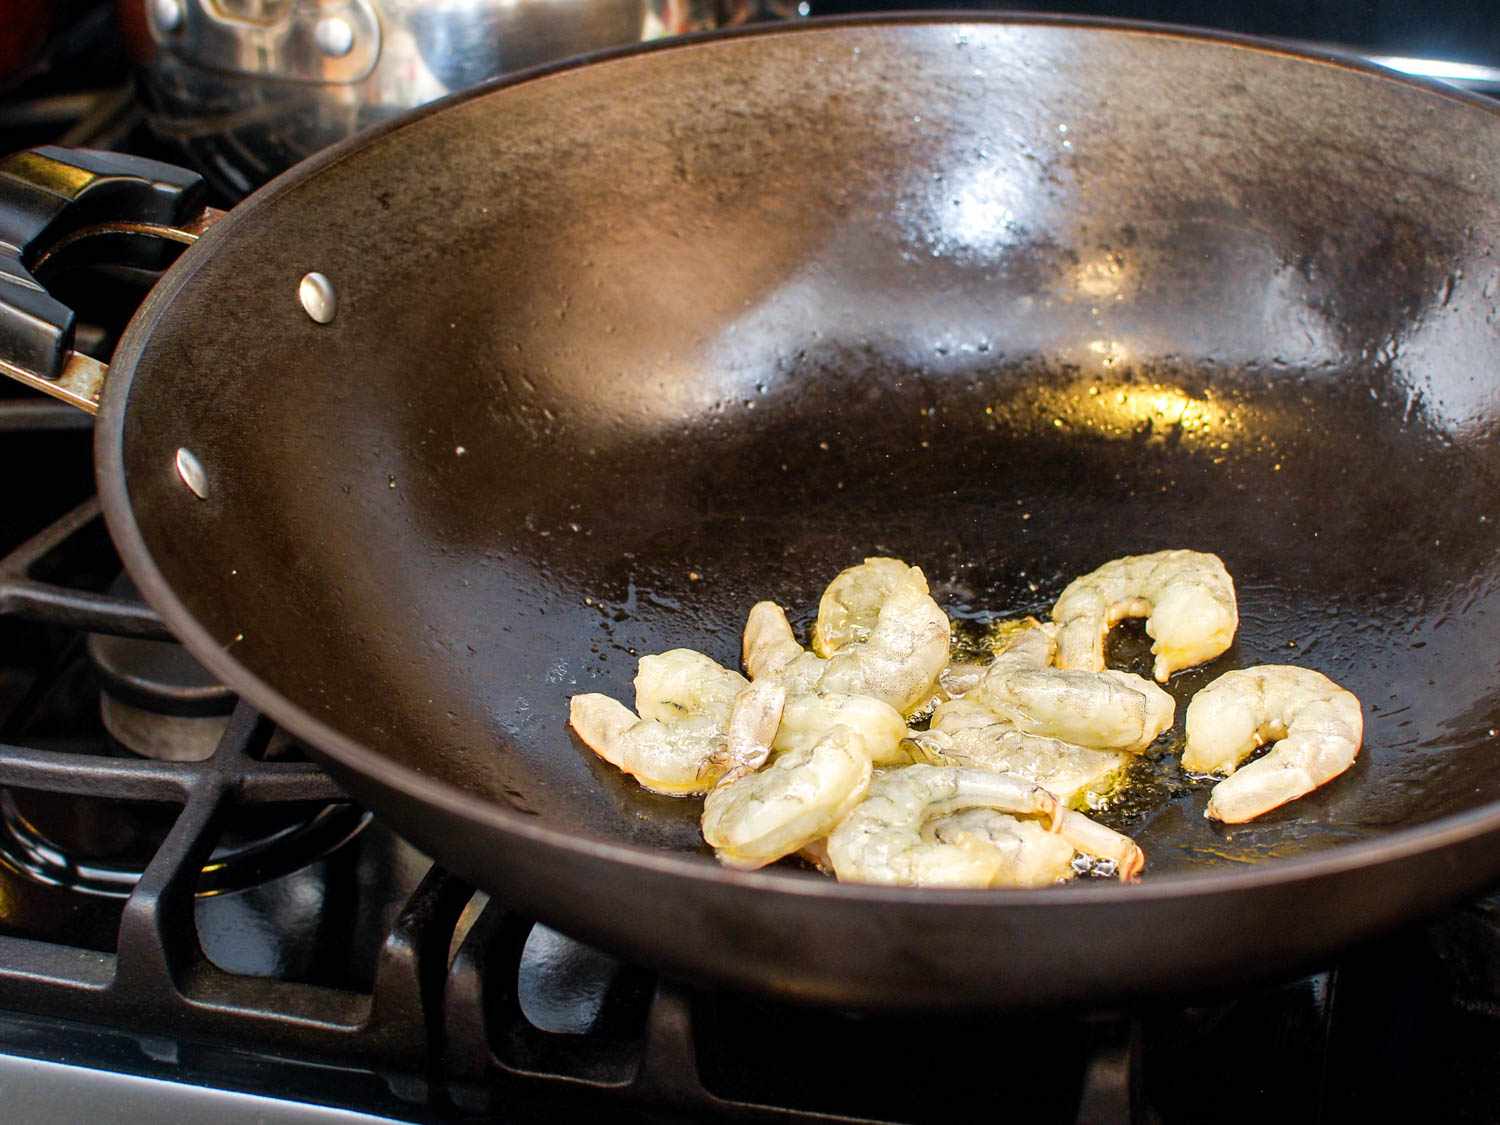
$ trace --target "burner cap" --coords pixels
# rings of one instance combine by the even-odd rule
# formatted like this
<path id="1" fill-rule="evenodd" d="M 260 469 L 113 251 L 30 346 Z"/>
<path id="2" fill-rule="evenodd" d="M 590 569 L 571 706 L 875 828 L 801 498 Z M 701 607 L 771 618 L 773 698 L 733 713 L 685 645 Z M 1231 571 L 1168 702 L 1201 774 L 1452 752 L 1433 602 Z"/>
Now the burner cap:
<path id="1" fill-rule="evenodd" d="M 87 653 L 98 674 L 104 691 L 122 702 L 157 714 L 179 717 L 223 716 L 232 712 L 235 694 L 219 683 L 178 643 L 92 634 L 87 639 Z"/>
<path id="2" fill-rule="evenodd" d="M 237 698 L 232 691 L 217 682 L 182 646 L 174 642 L 137 639 L 90 633 L 85 648 L 101 685 L 100 714 L 106 728 L 121 746 L 140 755 L 165 760 L 203 760 L 213 753 Z M 135 589 L 123 574 L 110 588 L 112 595 L 136 597 Z"/>
<path id="3" fill-rule="evenodd" d="M 232 712 L 237 696 L 221 684 L 178 643 L 171 641 L 154 641 L 90 633 L 86 647 L 87 654 L 97 672 L 104 691 L 120 703 L 159 715 L 175 717 L 225 716 Z M 109 594 L 124 598 L 139 598 L 139 594 L 127 574 L 121 573 L 109 587 Z"/>

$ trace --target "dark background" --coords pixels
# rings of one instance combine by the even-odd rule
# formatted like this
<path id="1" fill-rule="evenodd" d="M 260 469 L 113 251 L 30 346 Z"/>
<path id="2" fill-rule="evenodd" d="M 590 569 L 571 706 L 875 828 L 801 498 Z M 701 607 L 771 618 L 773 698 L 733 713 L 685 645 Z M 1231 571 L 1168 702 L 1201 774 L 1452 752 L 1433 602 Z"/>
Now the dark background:
<path id="1" fill-rule="evenodd" d="M 813 0 L 813 15 L 882 11 L 971 9 L 975 10 L 1056 12 L 1180 23 L 1244 33 L 1322 42 L 1387 53 L 1493 65 L 1500 62 L 1500 5 L 1490 0 L 1426 3 L 1397 0 L 1245 0 L 1236 3 L 1211 0 L 1056 0 L 1038 3 L 1014 0 L 1004 3 L 948 3 L 917 0 Z"/>

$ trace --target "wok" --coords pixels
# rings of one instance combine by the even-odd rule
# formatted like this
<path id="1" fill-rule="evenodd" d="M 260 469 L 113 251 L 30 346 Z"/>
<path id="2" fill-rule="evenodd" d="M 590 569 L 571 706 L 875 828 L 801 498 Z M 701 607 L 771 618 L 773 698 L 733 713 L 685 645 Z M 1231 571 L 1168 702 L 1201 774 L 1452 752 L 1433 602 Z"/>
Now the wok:
<path id="1" fill-rule="evenodd" d="M 151 291 L 115 354 L 97 425 L 97 475 L 111 532 L 134 579 L 176 634 L 222 680 L 306 741 L 353 794 L 446 865 L 561 930 L 680 975 L 817 1001 L 869 1006 L 1087 1002 L 1213 988 L 1290 970 L 1485 885 L 1500 873 L 1500 586 L 1499 119 L 1486 103 L 1363 67 L 1254 42 L 1121 24 L 967 17 L 860 20 L 699 39 L 530 73 L 425 109 L 300 165 L 209 229 Z M 1205 791 L 1159 760 L 1156 798 L 1118 819 L 1149 855 L 1141 885 L 1090 882 L 1041 892 L 936 891 L 841 885 L 790 867 L 747 873 L 717 867 L 698 840 L 696 802 L 650 796 L 592 756 L 564 728 L 569 695 L 600 690 L 628 700 L 637 654 L 691 645 L 732 666 L 746 610 L 769 595 L 808 619 L 822 585 L 841 567 L 878 552 L 920 563 L 955 618 L 1045 610 L 1069 578 L 1119 554 L 1180 546 L 1219 552 L 1237 579 L 1243 622 L 1233 650 L 1170 684 L 1180 704 L 1224 669 L 1275 660 L 1316 667 L 1357 692 L 1367 708 L 1366 746 L 1353 770 L 1316 794 L 1243 827 L 1205 821 Z M 105 229 L 119 242 L 180 229 L 196 209 L 191 180 L 160 169 L 76 173 L 102 156 L 51 154 L 8 165 L 7 199 L 50 183 L 50 208 L 10 207 L 22 266 Z M 7 364 L 88 404 L 99 369 L 67 353 L 66 326 L 35 289 L 11 286 Z M 1126 666 L 1141 656 L 1138 632 L 1115 649 Z M 107 198 L 132 224 L 99 219 Z"/>

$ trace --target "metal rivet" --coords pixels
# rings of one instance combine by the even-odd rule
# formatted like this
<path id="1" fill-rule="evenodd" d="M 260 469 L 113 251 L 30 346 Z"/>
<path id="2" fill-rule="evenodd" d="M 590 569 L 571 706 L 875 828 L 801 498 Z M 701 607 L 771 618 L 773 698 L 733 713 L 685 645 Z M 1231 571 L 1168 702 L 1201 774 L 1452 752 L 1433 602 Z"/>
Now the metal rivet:
<path id="1" fill-rule="evenodd" d="M 320 50 L 329 57 L 338 58 L 347 55 L 352 49 L 354 42 L 354 29 L 347 20 L 337 17 L 328 17 L 318 21 L 314 30 L 314 38 Z"/>
<path id="2" fill-rule="evenodd" d="M 160 31 L 168 33 L 176 31 L 182 24 L 185 14 L 180 0 L 153 0 L 151 7 L 152 16 L 157 27 Z"/>
<path id="3" fill-rule="evenodd" d="M 300 280 L 298 293 L 300 301 L 307 315 L 317 323 L 328 324 L 334 319 L 336 312 L 336 295 L 332 284 L 326 276 L 318 272 L 309 272 Z"/>
<path id="4" fill-rule="evenodd" d="M 200 499 L 206 499 L 208 492 L 208 483 L 205 470 L 194 454 L 184 447 L 180 447 L 176 453 L 175 462 L 177 473 L 185 485 Z"/>

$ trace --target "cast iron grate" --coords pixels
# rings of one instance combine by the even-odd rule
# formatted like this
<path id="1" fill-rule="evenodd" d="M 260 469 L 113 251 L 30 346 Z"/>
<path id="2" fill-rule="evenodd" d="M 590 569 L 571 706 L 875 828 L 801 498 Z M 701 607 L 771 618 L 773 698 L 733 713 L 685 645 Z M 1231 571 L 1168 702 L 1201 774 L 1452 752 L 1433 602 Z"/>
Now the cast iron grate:
<path id="1" fill-rule="evenodd" d="M 23 1015 L 335 1066 L 353 1066 L 384 1074 L 406 1098 L 447 1114 L 548 1112 L 549 1105 L 611 1103 L 623 1111 L 788 1120 L 855 1121 L 865 1117 L 767 1105 L 709 1092 L 699 1071 L 692 991 L 598 956 L 617 977 L 610 1016 L 583 1032 L 543 1030 L 529 1021 L 520 998 L 527 940 L 537 927 L 433 866 L 423 878 L 386 935 L 368 992 L 226 972 L 206 958 L 192 916 L 201 873 L 230 814 L 247 806 L 340 801 L 344 795 L 322 769 L 310 762 L 263 759 L 274 726 L 242 700 L 212 756 L 198 763 L 77 754 L 0 740 L 0 786 L 124 801 L 164 803 L 179 809 L 169 831 L 124 901 L 114 953 L 0 933 L 0 1007 Z M 139 600 L 102 593 L 117 566 L 96 500 L 88 499 L 0 559 L 0 621 L 23 621 L 57 630 L 169 639 L 155 612 Z M 0 433 L 78 429 L 73 413 L 46 403 L 0 400 Z"/>
<path id="2" fill-rule="evenodd" d="M 377 956 L 373 987 L 367 992 L 227 972 L 207 960 L 192 915 L 201 873 L 230 814 L 247 806 L 347 801 L 322 768 L 304 761 L 263 760 L 273 726 L 244 702 L 238 704 L 212 757 L 198 763 L 87 755 L 0 741 L 0 786 L 133 802 L 167 803 L 179 809 L 171 827 L 124 902 L 114 953 L 21 936 L 0 935 L 0 994 L 8 1010 L 202 1043 L 244 1047 L 304 1061 L 356 1065 L 420 1080 L 426 1079 L 430 1037 L 424 993 L 440 983 L 453 924 L 471 891 L 436 867 L 429 871 L 397 916 Z M 68 630 L 148 638 L 168 638 L 156 614 L 144 604 L 64 580 L 72 554 L 86 559 L 85 571 L 117 569 L 112 550 L 101 550 L 102 521 L 96 500 L 89 499 L 0 559 L 0 617 Z M 70 422 L 47 403 L 0 401 L 0 431 L 66 429 Z"/>
<path id="3" fill-rule="evenodd" d="M 898 1123 L 948 1121 L 1004 1111 L 1026 1121 L 1143 1121 L 1139 1083 L 1140 1026 L 1123 1018 L 947 1016 L 941 1015 L 865 1016 L 858 1013 L 801 1009 L 760 999 L 693 989 L 665 977 L 631 980 L 627 968 L 613 983 L 624 1009 L 632 1008 L 631 989 L 642 988 L 640 1030 L 626 1037 L 556 1035 L 539 1029 L 526 1007 L 526 945 L 538 932 L 533 923 L 492 900 L 484 907 L 452 958 L 444 1001 L 443 1069 L 453 1106 L 483 1117 L 502 1112 L 541 1116 L 537 1108 L 584 1107 L 605 1098 L 691 1121 L 715 1120 Z M 1024 1075 L 1015 1085 L 1004 1077 Z"/>

